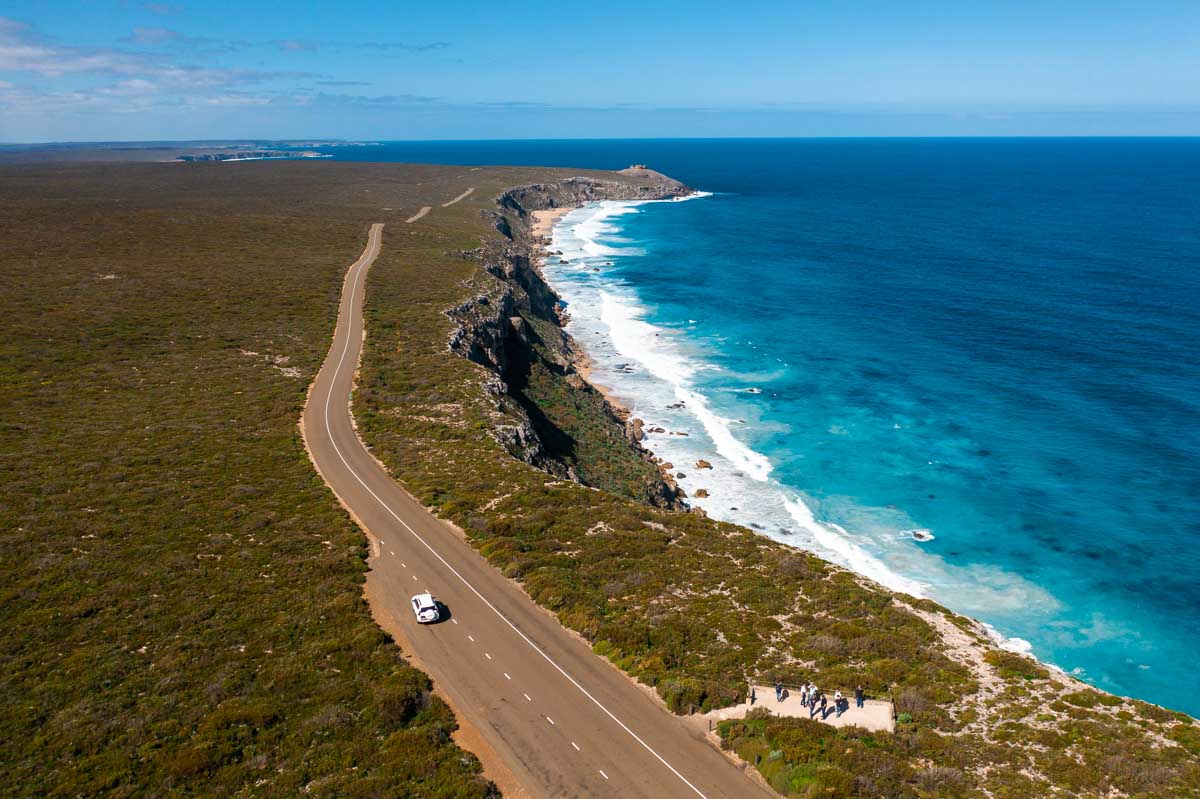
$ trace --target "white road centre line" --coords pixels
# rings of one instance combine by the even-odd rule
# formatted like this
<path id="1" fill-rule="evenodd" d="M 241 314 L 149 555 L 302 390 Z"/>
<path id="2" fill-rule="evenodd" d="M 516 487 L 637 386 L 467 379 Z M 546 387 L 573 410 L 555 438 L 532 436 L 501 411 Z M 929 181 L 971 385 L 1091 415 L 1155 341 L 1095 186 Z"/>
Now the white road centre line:
<path id="1" fill-rule="evenodd" d="M 531 697 L 527 694 L 523 694 L 524 698 L 526 698 L 527 701 L 532 702 L 532 701 Z"/>
<path id="2" fill-rule="evenodd" d="M 451 621 L 456 625 L 458 625 L 458 621 L 456 619 L 452 618 Z"/>
<path id="3" fill-rule="evenodd" d="M 411 576 L 413 580 L 417 582 L 418 578 L 415 574 Z"/>
<path id="4" fill-rule="evenodd" d="M 579 746 L 573 741 L 572 740 L 571 744 L 576 751 L 581 751 Z"/>
<path id="5" fill-rule="evenodd" d="M 395 556 L 395 552 L 394 551 L 390 551 L 390 554 L 393 556 Z"/>
<path id="6" fill-rule="evenodd" d="M 546 717 L 547 721 L 553 726 L 556 726 L 554 721 L 551 717 L 547 716 Z"/>
<path id="7" fill-rule="evenodd" d="M 374 491 L 350 464 L 333 437 L 330 412 L 334 389 L 346 361 L 353 337 L 347 335 L 343 350 L 335 368 L 324 403 L 325 430 L 332 448 L 345 468 L 365 490 L 401 525 L 454 575 L 472 593 L 537 654 L 559 673 L 610 719 L 697 795 L 704 799 L 708 798 L 678 770 L 603 704 L 576 679 L 536 644 L 476 588 Z M 346 327 L 350 330 L 354 325 L 355 301 L 364 272 L 363 264 L 374 260 L 380 251 L 383 225 L 376 223 L 372 228 L 367 251 L 352 265 L 353 279 L 347 274 L 350 290 L 348 295 L 343 289 L 342 301 L 349 295 L 349 314 Z M 347 403 L 352 402 L 352 396 L 348 396 Z"/>
<path id="8" fill-rule="evenodd" d="M 609 776 L 601 769 L 600 768 L 599 772 L 602 777 L 607 780 L 609 780 Z"/>
<path id="9" fill-rule="evenodd" d="M 485 652 L 484 654 L 485 656 L 488 660 L 492 660 L 493 659 L 491 655 L 489 653 Z"/>
<path id="10" fill-rule="evenodd" d="M 472 635 L 468 634 L 468 638 L 471 642 L 475 642 L 475 640 Z"/>
<path id="11" fill-rule="evenodd" d="M 408 568 L 406 563 L 404 562 L 401 563 L 401 564 L 403 568 L 407 569 Z"/>
<path id="12" fill-rule="evenodd" d="M 510 675 L 506 672 L 504 672 L 504 675 L 506 679 L 511 681 L 511 679 Z"/>

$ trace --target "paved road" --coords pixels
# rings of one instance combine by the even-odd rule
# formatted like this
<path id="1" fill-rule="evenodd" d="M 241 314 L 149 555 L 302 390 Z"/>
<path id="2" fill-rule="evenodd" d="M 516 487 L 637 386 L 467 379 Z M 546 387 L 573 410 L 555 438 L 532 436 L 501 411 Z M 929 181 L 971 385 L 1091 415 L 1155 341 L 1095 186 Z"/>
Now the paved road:
<path id="1" fill-rule="evenodd" d="M 359 441 L 351 421 L 349 402 L 363 335 L 364 276 L 382 246 L 382 225 L 372 225 L 368 246 L 346 275 L 336 330 L 330 352 L 313 385 L 303 417 L 305 441 L 320 474 L 370 534 L 372 545 L 368 586 L 376 613 L 395 622 L 419 665 L 431 675 L 459 715 L 507 767 L 527 795 L 537 797 L 775 797 L 744 774 L 696 731 L 670 714 L 567 631 L 471 549 L 454 529 L 436 519 L 394 482 Z M 447 605 L 453 617 L 438 625 L 418 626 L 408 606 L 410 596 L 428 589 Z"/>
<path id="2" fill-rule="evenodd" d="M 470 187 L 462 193 L 454 198 L 442 204 L 443 208 L 452 206 L 471 195 L 475 191 L 475 187 Z"/>

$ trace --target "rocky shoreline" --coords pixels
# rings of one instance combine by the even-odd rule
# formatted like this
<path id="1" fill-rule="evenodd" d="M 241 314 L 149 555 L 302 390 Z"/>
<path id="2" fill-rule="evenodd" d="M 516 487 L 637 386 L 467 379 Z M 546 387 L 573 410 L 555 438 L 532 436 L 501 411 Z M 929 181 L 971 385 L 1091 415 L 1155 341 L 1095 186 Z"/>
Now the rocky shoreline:
<path id="1" fill-rule="evenodd" d="M 770 552 L 788 568 L 773 575 L 792 611 L 772 618 L 772 631 L 759 631 L 772 641 L 770 648 L 745 664 L 752 671 L 767 662 L 806 672 L 818 667 L 833 674 L 859 672 L 868 663 L 894 670 L 891 693 L 901 723 L 897 740 L 923 741 L 930 754 L 950 745 L 959 755 L 915 761 L 921 769 L 960 768 L 982 784 L 994 779 L 988 764 L 1033 758 L 1039 764 L 1027 779 L 1044 787 L 1062 780 L 1079 785 L 1086 781 L 1065 776 L 1070 767 L 1104 757 L 1103 739 L 1137 751 L 1139 756 L 1189 769 L 1187 752 L 1200 735 L 1194 719 L 1143 702 L 1107 694 L 1034 660 L 999 647 L 983 623 L 954 613 L 928 600 L 913 599 L 798 550 L 734 527 L 695 517 L 670 472 L 675 471 L 640 444 L 641 423 L 588 380 L 589 358 L 565 331 L 560 300 L 539 271 L 548 243 L 546 218 L 597 200 L 652 200 L 686 196 L 691 189 L 658 173 L 638 169 L 605 179 L 576 177 L 518 187 L 501 193 L 489 220 L 502 236 L 465 255 L 479 263 L 488 277 L 469 282 L 474 294 L 446 313 L 457 323 L 448 341 L 451 350 L 487 369 L 484 388 L 494 405 L 491 434 L 509 454 L 552 475 L 593 488 L 603 488 L 579 473 L 556 452 L 551 439 L 563 431 L 545 426 L 536 403 L 518 400 L 523 372 L 532 363 L 548 372 L 550 381 L 599 402 L 582 411 L 655 475 L 633 499 L 663 510 L 692 512 L 661 515 L 645 529 L 667 531 L 684 526 L 694 535 L 716 534 L 723 541 L 739 540 L 743 531 L 756 554 Z M 759 579 L 755 567 L 743 563 L 706 588 L 696 559 L 706 553 L 694 552 L 684 584 L 654 598 L 651 628 L 661 622 L 661 614 L 678 610 L 689 619 L 711 595 L 728 591 L 731 582 Z M 901 677 L 913 652 L 900 656 L 901 629 L 921 628 L 920 658 L 943 664 L 922 678 Z M 875 609 L 866 615 L 887 627 L 878 631 L 888 643 L 854 622 L 864 610 L 837 606 L 846 591 L 860 595 Z M 731 703 L 717 683 L 687 683 L 698 692 L 695 702 L 715 707 Z M 658 689 L 669 707 L 679 712 L 687 692 L 676 683 Z M 1084 743 L 1069 743 L 1063 731 L 1079 724 L 1091 725 Z M 852 636 L 846 641 L 832 635 L 805 636 L 805 629 L 824 626 Z M 759 745 L 734 733 L 728 744 L 737 751 Z M 897 647 L 897 656 L 879 661 L 879 648 Z M 939 730 L 935 737 L 920 730 L 927 722 Z M 638 671 L 622 660 L 619 665 L 637 677 Z M 604 521 L 587 532 L 612 529 Z M 1059 745 L 1067 749 L 1063 757 L 1052 757 Z M 736 635 L 735 627 L 722 628 L 723 636 Z M 1123 764 L 1109 769 L 1114 775 L 1126 771 Z M 597 641 L 603 655 L 611 642 Z M 931 766 L 940 759 L 956 766 Z M 719 647 L 712 657 L 730 654 Z"/>

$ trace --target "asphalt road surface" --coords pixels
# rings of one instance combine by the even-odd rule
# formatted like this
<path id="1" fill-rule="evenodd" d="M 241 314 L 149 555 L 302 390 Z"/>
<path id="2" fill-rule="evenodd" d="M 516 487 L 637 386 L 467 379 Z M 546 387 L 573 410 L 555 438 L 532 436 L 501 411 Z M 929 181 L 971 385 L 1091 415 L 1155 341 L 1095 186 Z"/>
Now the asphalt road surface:
<path id="1" fill-rule="evenodd" d="M 361 443 L 351 422 L 350 399 L 363 338 L 364 276 L 382 247 L 382 224 L 372 225 L 366 250 L 347 272 L 332 347 L 312 387 L 303 417 L 304 440 L 319 472 L 372 538 L 369 587 L 375 613 L 393 619 L 417 663 L 429 673 L 458 715 L 500 759 L 526 795 L 534 797 L 775 797 L 704 739 L 703 733 L 669 714 L 653 698 L 589 649 L 467 545 L 456 530 L 435 518 L 393 480 Z M 410 596 L 428 589 L 449 609 L 451 617 L 434 625 L 418 625 L 410 608 Z"/>

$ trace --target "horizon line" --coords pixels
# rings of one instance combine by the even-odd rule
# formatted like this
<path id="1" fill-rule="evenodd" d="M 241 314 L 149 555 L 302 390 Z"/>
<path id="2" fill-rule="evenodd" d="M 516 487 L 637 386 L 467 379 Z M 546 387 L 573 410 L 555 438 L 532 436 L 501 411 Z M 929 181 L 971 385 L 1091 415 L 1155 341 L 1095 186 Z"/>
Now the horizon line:
<path id="1" fill-rule="evenodd" d="M 244 143 L 276 143 L 285 144 L 311 142 L 317 147 L 322 143 L 357 143 L 365 146 L 389 144 L 521 142 L 684 141 L 785 141 L 808 140 L 979 140 L 993 139 L 1033 140 L 1122 139 L 1188 140 L 1200 139 L 1200 134 L 968 134 L 946 135 L 884 135 L 862 136 L 853 135 L 775 136 L 704 136 L 554 137 L 411 139 L 398 139 L 367 137 L 359 138 L 346 138 L 311 136 L 279 137 L 231 137 L 196 139 L 139 139 L 0 141 L 0 147 L 107 145 L 224 145 Z"/>

